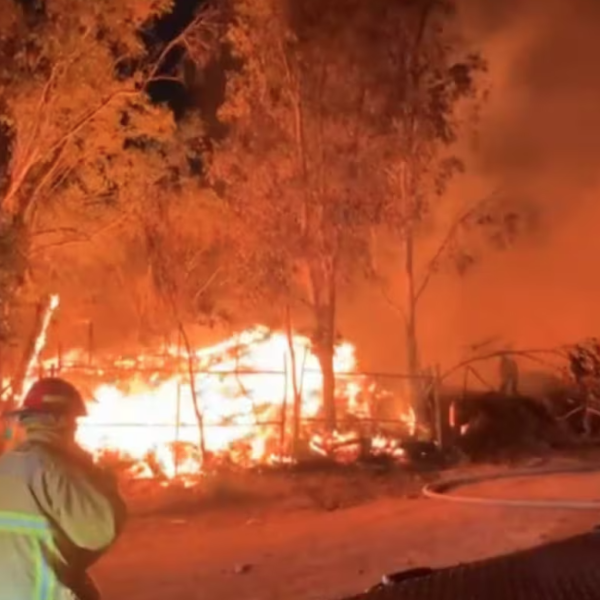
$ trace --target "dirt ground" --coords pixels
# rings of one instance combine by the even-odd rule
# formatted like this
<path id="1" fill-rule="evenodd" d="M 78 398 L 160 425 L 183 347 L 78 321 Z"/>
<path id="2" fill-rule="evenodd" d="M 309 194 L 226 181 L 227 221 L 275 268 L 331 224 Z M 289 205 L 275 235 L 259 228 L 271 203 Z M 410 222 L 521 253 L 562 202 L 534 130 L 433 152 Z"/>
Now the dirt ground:
<path id="1" fill-rule="evenodd" d="M 274 479 L 258 479 L 251 499 L 232 492 L 231 485 L 212 494 L 213 502 L 200 502 L 187 490 L 175 502 L 172 490 L 162 505 L 157 501 L 148 509 L 149 487 L 131 501 L 137 509 L 123 538 L 93 573 L 106 600 L 319 600 L 335 600 L 357 593 L 376 583 L 385 572 L 416 566 L 443 565 L 495 555 L 565 537 L 586 530 L 600 521 L 595 511 L 543 510 L 471 506 L 423 499 L 417 495 L 423 479 L 409 474 L 343 474 L 303 477 L 286 486 Z M 516 498 L 600 499 L 600 474 L 549 476 L 532 480 L 521 479 L 489 482 L 470 489 L 471 494 Z"/>

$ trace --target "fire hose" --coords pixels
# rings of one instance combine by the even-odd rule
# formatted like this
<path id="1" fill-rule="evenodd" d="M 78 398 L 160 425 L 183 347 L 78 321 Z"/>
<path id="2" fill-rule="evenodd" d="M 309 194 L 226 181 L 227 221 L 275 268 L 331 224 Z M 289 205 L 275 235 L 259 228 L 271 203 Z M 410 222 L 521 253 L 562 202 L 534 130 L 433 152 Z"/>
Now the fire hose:
<path id="1" fill-rule="evenodd" d="M 553 475 L 561 475 L 600 472 L 600 466 L 584 465 L 577 466 L 550 467 L 518 469 L 506 472 L 451 477 L 428 484 L 422 489 L 423 496 L 430 499 L 482 506 L 548 509 L 592 510 L 600 510 L 600 499 L 596 500 L 507 499 L 494 497 L 470 496 L 451 492 L 458 488 L 497 480 L 527 477 L 539 477 Z"/>
<path id="2" fill-rule="evenodd" d="M 488 580 L 487 586 L 496 579 L 500 583 L 497 587 L 505 590 L 507 580 L 522 592 L 529 585 L 539 590 L 540 582 L 547 584 L 545 598 L 555 598 L 554 594 L 548 594 L 560 589 L 556 582 L 548 579 L 547 573 L 554 573 L 559 579 L 564 576 L 564 566 L 571 561 L 572 552 L 561 554 L 560 549 L 542 548 L 527 551 L 534 557 L 535 564 L 531 571 L 531 577 L 523 577 L 523 573 L 529 573 L 527 558 L 518 558 L 518 569 L 514 567 L 515 559 L 500 557 L 481 564 L 476 563 L 436 570 L 427 567 L 407 570 L 384 575 L 381 581 L 360 598 L 365 599 L 383 589 L 414 582 L 411 588 L 406 588 L 406 597 L 428 599 L 439 598 L 440 582 L 447 586 L 446 591 L 449 597 L 465 597 L 465 591 L 471 598 L 487 598 L 489 593 L 478 589 L 482 578 Z M 497 480 L 600 472 L 600 466 L 584 465 L 570 465 L 572 466 L 527 468 L 501 472 L 450 477 L 428 484 L 421 490 L 425 498 L 479 506 L 549 509 L 600 510 L 600 500 L 552 500 L 508 499 L 493 497 L 468 496 L 451 492 L 458 488 Z M 590 554 L 587 547 L 577 538 L 562 543 L 572 545 L 576 551 L 582 547 L 584 551 L 574 563 L 584 575 L 596 570 L 589 568 Z M 597 597 L 573 588 L 571 598 Z M 540 560 L 544 560 L 550 565 L 550 569 L 540 569 Z M 557 560 L 553 553 L 557 555 L 562 567 L 557 569 L 552 566 Z M 589 581 L 587 577 L 580 577 L 575 579 L 585 585 Z M 513 576 L 507 578 L 508 567 L 512 568 Z M 538 597 L 533 594 L 525 597 Z M 503 598 L 512 596 L 504 594 Z M 591 553 L 594 561 L 595 554 Z"/>

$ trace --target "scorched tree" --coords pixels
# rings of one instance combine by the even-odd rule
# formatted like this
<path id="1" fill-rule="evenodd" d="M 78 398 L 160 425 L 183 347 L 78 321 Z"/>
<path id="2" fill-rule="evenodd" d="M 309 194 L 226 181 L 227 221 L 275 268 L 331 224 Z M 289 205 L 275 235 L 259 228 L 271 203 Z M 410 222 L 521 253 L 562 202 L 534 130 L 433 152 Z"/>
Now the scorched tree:
<path id="1" fill-rule="evenodd" d="M 235 242 L 241 250 L 253 288 L 266 290 L 263 298 L 305 308 L 312 321 L 312 342 L 323 373 L 324 419 L 329 430 L 336 427 L 335 382 L 333 363 L 336 338 L 336 309 L 339 290 L 364 255 L 364 243 L 374 211 L 377 185 L 372 142 L 374 118 L 361 50 L 355 41 L 364 2 L 347 2 L 341 12 L 339 2 L 320 0 L 233 0 L 225 43 L 231 57 L 224 100 L 218 117 L 226 127 L 226 137 L 215 143 L 210 174 L 215 187 L 227 200 L 238 223 Z"/>

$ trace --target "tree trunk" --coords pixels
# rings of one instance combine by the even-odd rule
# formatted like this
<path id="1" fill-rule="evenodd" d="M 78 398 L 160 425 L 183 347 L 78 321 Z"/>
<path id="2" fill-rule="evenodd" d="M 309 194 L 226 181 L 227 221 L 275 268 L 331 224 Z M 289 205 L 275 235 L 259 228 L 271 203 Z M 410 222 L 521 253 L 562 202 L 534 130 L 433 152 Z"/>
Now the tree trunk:
<path id="1" fill-rule="evenodd" d="M 417 300 L 416 296 L 414 266 L 414 239 L 412 230 L 408 228 L 405 234 L 405 261 L 406 299 L 406 320 L 405 325 L 407 372 L 409 379 L 408 385 L 411 403 L 417 419 L 417 425 L 431 427 L 431 417 L 422 379 L 418 338 Z"/>
<path id="2" fill-rule="evenodd" d="M 323 381 L 322 391 L 323 397 L 323 412 L 325 423 L 325 427 L 330 433 L 336 429 L 335 383 L 335 375 L 333 365 L 333 359 L 334 351 L 332 346 L 328 347 L 323 345 L 316 351 L 322 373 Z"/>
<path id="3" fill-rule="evenodd" d="M 292 456 L 298 456 L 302 408 L 302 397 L 297 375 L 297 360 L 294 346 L 293 331 L 289 304 L 286 308 L 286 332 L 289 350 L 293 396 L 292 436 Z"/>
<path id="4" fill-rule="evenodd" d="M 203 468 L 206 468 L 207 454 L 205 441 L 204 418 L 197 392 L 195 382 L 196 377 L 192 346 L 182 321 L 176 315 L 177 326 L 187 354 L 187 366 L 190 392 L 195 416 L 197 422 L 199 438 L 199 446 Z"/>
<path id="5" fill-rule="evenodd" d="M 314 341 L 315 345 L 315 351 L 322 372 L 323 382 L 322 392 L 323 396 L 323 412 L 327 431 L 334 431 L 336 427 L 336 404 L 334 362 L 335 338 L 335 284 L 330 280 L 329 285 L 329 293 L 324 296 L 325 301 L 321 305 L 316 307 L 316 313 L 317 329 Z"/>

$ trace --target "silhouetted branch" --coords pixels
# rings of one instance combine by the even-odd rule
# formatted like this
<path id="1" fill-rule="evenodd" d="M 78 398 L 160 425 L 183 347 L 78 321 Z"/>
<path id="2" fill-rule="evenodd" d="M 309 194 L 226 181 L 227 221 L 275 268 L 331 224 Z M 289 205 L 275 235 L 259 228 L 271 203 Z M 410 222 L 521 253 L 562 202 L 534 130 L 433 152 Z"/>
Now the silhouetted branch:
<path id="1" fill-rule="evenodd" d="M 475 202 L 453 222 L 447 233 L 431 259 L 426 266 L 422 282 L 418 287 L 415 296 L 415 302 L 418 302 L 428 285 L 431 278 L 436 271 L 442 258 L 455 238 L 460 228 L 482 208 L 486 204 L 496 197 L 501 191 L 501 187 L 487 196 L 480 199 Z"/>
<path id="2" fill-rule="evenodd" d="M 199 11 L 193 20 L 184 29 L 181 33 L 165 45 L 153 64 L 143 86 L 144 89 L 152 82 L 168 80 L 181 82 L 180 78 L 160 75 L 158 75 L 170 53 L 177 48 L 183 46 L 186 50 L 189 56 L 197 62 L 198 60 L 188 39 L 191 32 L 197 31 L 201 27 L 203 32 L 207 32 L 211 40 L 211 44 L 203 44 L 203 50 L 207 53 L 209 53 L 218 37 L 218 30 L 217 21 L 220 11 L 210 6 Z"/>
<path id="3" fill-rule="evenodd" d="M 569 350 L 570 345 L 562 345 L 554 348 L 531 349 L 519 351 L 511 350 L 501 350 L 480 355 L 461 361 L 440 375 L 440 381 L 444 380 L 461 369 L 468 367 L 474 363 L 504 356 L 520 356 L 553 368 L 557 366 L 534 355 L 539 354 L 554 355 L 562 358 L 566 358 L 565 352 Z"/>

